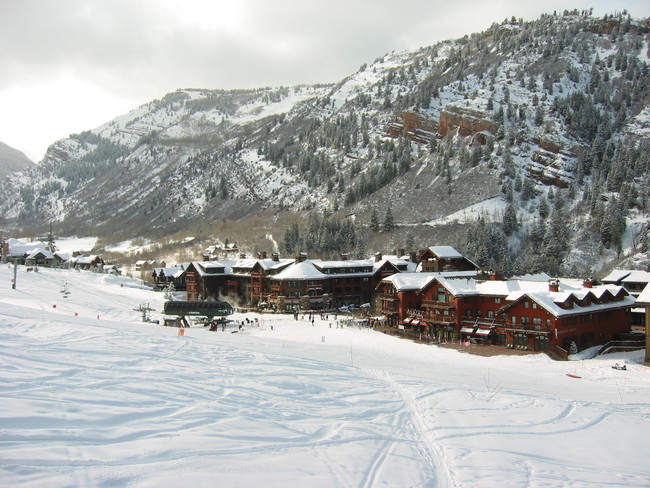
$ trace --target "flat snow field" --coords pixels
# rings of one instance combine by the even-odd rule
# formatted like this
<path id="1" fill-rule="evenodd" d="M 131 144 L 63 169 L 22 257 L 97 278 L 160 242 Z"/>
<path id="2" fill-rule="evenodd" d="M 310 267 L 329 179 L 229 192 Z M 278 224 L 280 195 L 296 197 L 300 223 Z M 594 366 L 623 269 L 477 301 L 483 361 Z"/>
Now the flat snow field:
<path id="1" fill-rule="evenodd" d="M 482 357 L 429 345 L 419 345 L 364 328 L 340 327 L 332 316 L 313 322 L 290 315 L 234 315 L 232 319 L 250 319 L 241 332 L 233 324 L 224 332 L 190 327 L 181 338 L 178 329 L 141 322 L 137 308 L 144 303 L 156 309 L 151 318 L 159 319 L 164 298 L 128 278 L 73 271 L 19 268 L 16 289 L 12 289 L 13 267 L 0 265 L 0 486 L 27 487 L 289 487 L 649 487 L 650 483 L 647 444 L 650 434 L 650 369 L 637 363 L 644 358 L 644 351 L 582 361 L 556 362 L 543 355 Z M 614 362 L 627 363 L 627 372 L 611 369 Z"/>

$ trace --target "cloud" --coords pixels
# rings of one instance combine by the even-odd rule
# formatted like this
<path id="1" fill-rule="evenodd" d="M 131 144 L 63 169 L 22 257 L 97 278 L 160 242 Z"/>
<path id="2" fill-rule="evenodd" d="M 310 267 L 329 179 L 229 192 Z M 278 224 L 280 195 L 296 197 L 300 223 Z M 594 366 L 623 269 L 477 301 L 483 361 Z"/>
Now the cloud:
<path id="1" fill-rule="evenodd" d="M 0 102 L 5 120 L 0 122 L 0 140 L 27 152 L 32 157 L 40 158 L 47 144 L 35 140 L 52 142 L 72 132 L 91 128 L 129 109 L 179 88 L 239 88 L 335 82 L 356 71 L 358 67 L 394 50 L 414 49 L 488 28 L 491 24 L 512 16 L 532 20 L 545 12 L 562 11 L 568 6 L 558 0 L 536 3 L 509 0 L 451 3 L 438 0 L 414 0 L 402 2 L 391 0 L 226 0 L 110 0 L 22 0 L 4 2 L 0 23 Z M 635 16 L 649 15 L 648 1 L 596 2 L 593 6 L 598 15 L 626 8 Z M 24 120 L 54 121 L 49 129 L 45 124 L 35 135 L 36 124 Z M 595 2 L 577 1 L 570 8 L 587 9 Z"/>

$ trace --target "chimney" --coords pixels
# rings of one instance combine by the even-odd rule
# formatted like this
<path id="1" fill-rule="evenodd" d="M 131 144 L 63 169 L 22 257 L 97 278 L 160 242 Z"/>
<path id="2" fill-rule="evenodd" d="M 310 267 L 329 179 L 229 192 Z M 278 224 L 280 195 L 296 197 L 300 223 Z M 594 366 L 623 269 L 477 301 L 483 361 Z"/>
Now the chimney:
<path id="1" fill-rule="evenodd" d="M 382 253 L 379 252 L 375 254 L 375 262 L 380 262 L 383 258 Z"/>
<path id="2" fill-rule="evenodd" d="M 340 260 L 345 261 L 349 260 L 348 259 L 348 254 L 346 253 L 341 253 L 340 256 Z"/>
<path id="3" fill-rule="evenodd" d="M 265 251 L 263 251 L 258 253 L 258 259 L 264 260 L 267 259 L 267 252 Z"/>
<path id="4" fill-rule="evenodd" d="M 560 283 L 558 279 L 551 279 L 553 280 L 549 280 L 549 291 L 552 292 L 558 292 L 559 290 L 559 285 Z"/>
<path id="5" fill-rule="evenodd" d="M 397 256 L 398 258 L 402 258 L 405 254 L 405 250 L 403 249 L 398 249 Z"/>
<path id="6" fill-rule="evenodd" d="M 591 277 L 587 278 L 583 281 L 583 286 L 586 288 L 591 288 L 593 287 L 594 279 Z"/>
<path id="7" fill-rule="evenodd" d="M 304 261 L 307 260 L 307 253 L 303 252 L 302 252 L 296 257 L 295 262 L 296 264 Z"/>
<path id="8" fill-rule="evenodd" d="M 491 269 L 488 271 L 489 275 L 489 280 L 492 281 L 498 281 L 502 280 L 502 276 L 500 272 L 496 270 Z"/>
<path id="9" fill-rule="evenodd" d="M 279 262 L 279 253 L 272 253 L 272 261 Z"/>
<path id="10" fill-rule="evenodd" d="M 410 254 L 410 259 L 412 262 L 417 264 L 418 263 L 417 256 L 417 252 L 415 251 L 411 251 Z"/>

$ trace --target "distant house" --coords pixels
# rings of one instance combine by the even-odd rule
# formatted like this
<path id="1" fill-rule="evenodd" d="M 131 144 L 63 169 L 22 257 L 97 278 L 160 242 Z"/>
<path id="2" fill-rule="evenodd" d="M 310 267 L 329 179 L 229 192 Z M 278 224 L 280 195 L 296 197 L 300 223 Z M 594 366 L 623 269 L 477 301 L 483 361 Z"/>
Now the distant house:
<path id="1" fill-rule="evenodd" d="M 21 265 L 27 264 L 27 260 L 33 253 L 37 253 L 38 251 L 49 252 L 49 246 L 47 243 L 38 241 L 27 243 L 17 239 L 7 239 L 2 246 L 3 260 Z M 37 256 L 35 255 L 31 265 L 35 265 L 35 260 L 40 260 L 45 259 L 41 256 Z M 52 258 L 50 255 L 50 261 Z"/>
<path id="2" fill-rule="evenodd" d="M 230 260 L 235 259 L 239 253 L 239 247 L 234 243 L 228 243 L 223 244 L 218 244 L 208 247 L 203 251 L 202 256 L 205 261 L 222 260 Z"/>
<path id="3" fill-rule="evenodd" d="M 29 254 L 25 259 L 25 264 L 28 266 L 33 266 L 52 267 L 56 260 L 58 264 L 58 260 L 55 255 L 49 251 L 44 250 L 40 249 L 36 249 Z"/>
<path id="4" fill-rule="evenodd" d="M 77 269 L 103 272 L 103 267 L 105 264 L 104 260 L 98 255 L 89 255 L 87 256 L 81 255 L 72 258 L 71 261 L 72 265 Z"/>
<path id="5" fill-rule="evenodd" d="M 476 270 L 479 266 L 463 255 L 451 246 L 432 246 L 420 252 L 418 259 L 420 263 L 420 272 L 426 272 L 464 271 L 469 271 Z"/>
<path id="6" fill-rule="evenodd" d="M 154 289 L 158 290 L 162 290 L 166 288 L 171 284 L 173 284 L 175 290 L 186 290 L 186 269 L 189 265 L 189 264 L 172 267 L 164 267 L 154 268 L 152 274 Z"/>

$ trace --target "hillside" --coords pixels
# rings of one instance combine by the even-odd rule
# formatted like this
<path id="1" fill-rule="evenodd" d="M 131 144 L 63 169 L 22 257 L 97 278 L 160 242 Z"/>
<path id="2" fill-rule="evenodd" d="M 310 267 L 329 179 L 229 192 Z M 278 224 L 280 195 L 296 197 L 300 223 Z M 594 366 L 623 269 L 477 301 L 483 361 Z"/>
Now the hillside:
<path id="1" fill-rule="evenodd" d="M 235 323 L 224 332 L 211 332 L 205 327 L 191 327 L 179 338 L 179 329 L 141 322 L 137 309 L 143 302 L 156 309 L 151 318 L 159 319 L 163 296 L 130 279 L 89 272 L 47 269 L 28 273 L 20 266 L 16 290 L 11 289 L 12 268 L 0 267 L 0 355 L 2 416 L 0 482 L 2 487 L 87 486 L 172 487 L 188 483 L 194 486 L 258 486 L 261 479 L 270 488 L 353 486 L 435 487 L 554 486 L 590 487 L 603 486 L 648 487 L 650 473 L 644 448 L 650 429 L 650 385 L 642 351 L 610 355 L 598 359 L 557 362 L 544 355 L 482 357 L 439 346 L 418 344 L 365 328 L 336 326 L 333 320 L 294 319 L 291 315 L 236 314 L 230 318 L 249 321 L 240 333 Z M 627 371 L 612 370 L 614 362 L 626 362 Z"/>
<path id="2" fill-rule="evenodd" d="M 473 256 L 483 266 L 499 266 L 507 272 L 541 271 L 587 276 L 626 256 L 634 266 L 647 266 L 650 201 L 649 161 L 650 107 L 648 20 L 636 20 L 623 13 L 596 19 L 587 12 L 572 11 L 527 22 L 513 18 L 494 25 L 486 31 L 414 51 L 385 54 L 337 84 L 225 91 L 221 90 L 181 89 L 94 129 L 54 143 L 39 166 L 8 178 L 0 190 L 5 228 L 38 227 L 55 220 L 61 233 L 84 232 L 106 237 L 121 229 L 121 238 L 143 237 L 158 240 L 192 227 L 206 240 L 228 238 L 211 231 L 214 221 L 265 221 L 265 228 L 248 244 L 249 251 L 261 250 L 267 235 L 285 236 L 297 218 L 311 222 L 290 245 L 281 241 L 279 251 L 290 253 L 299 245 L 316 254 L 451 244 Z M 323 218 L 340 231 L 344 219 L 353 219 L 354 229 L 336 245 L 324 238 Z M 390 224 L 377 229 L 376 217 Z"/>
<path id="3" fill-rule="evenodd" d="M 33 166 L 34 164 L 25 154 L 1 142 L 0 143 L 0 179 L 11 173 L 25 170 L 25 169 Z"/>

